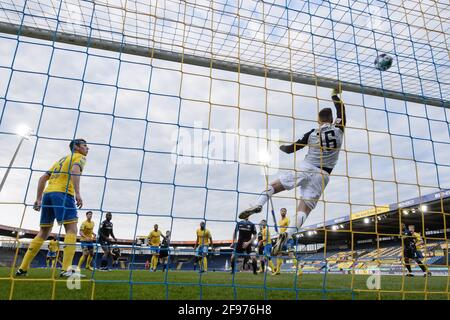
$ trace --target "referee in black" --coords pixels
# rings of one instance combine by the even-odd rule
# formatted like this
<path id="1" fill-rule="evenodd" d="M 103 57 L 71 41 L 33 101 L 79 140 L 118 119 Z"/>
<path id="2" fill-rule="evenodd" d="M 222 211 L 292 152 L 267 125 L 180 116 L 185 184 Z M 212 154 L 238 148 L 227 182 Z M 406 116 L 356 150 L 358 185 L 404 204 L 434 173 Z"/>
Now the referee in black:
<path id="1" fill-rule="evenodd" d="M 236 254 L 238 255 L 237 257 L 238 259 L 240 255 L 244 256 L 244 260 L 248 260 L 248 259 L 252 252 L 252 243 L 256 240 L 257 234 L 256 228 L 254 224 L 246 218 L 238 222 L 234 231 L 233 236 L 233 241 L 230 247 L 234 249 L 231 257 L 231 261 L 232 273 L 236 272 L 235 271 Z M 253 274 L 257 275 L 257 266 L 256 255 L 251 255 L 253 270 Z M 239 233 L 237 243 L 235 243 L 236 238 Z"/>
<path id="2" fill-rule="evenodd" d="M 105 271 L 109 271 L 108 264 L 108 259 L 112 256 L 111 251 L 111 236 L 116 243 L 117 241 L 114 235 L 113 230 L 112 216 L 111 212 L 106 212 L 106 219 L 102 223 L 99 229 L 98 235 L 99 235 L 98 241 L 101 246 L 104 253 L 102 257 L 100 270 Z"/>
<path id="3" fill-rule="evenodd" d="M 164 237 L 160 247 L 159 258 L 162 265 L 162 271 L 164 272 L 166 269 L 169 270 L 168 265 L 169 254 L 170 248 L 169 250 L 170 242 L 170 237 L 171 233 L 168 229 L 168 231 L 166 231 L 166 236 Z"/>
<path id="4" fill-rule="evenodd" d="M 260 230 L 257 235 L 257 239 L 258 243 L 255 252 L 256 252 L 260 262 L 260 268 L 259 272 L 264 274 L 265 266 L 264 247 L 262 244 L 261 240 L 263 239 L 262 235 L 261 224 L 260 226 Z"/>

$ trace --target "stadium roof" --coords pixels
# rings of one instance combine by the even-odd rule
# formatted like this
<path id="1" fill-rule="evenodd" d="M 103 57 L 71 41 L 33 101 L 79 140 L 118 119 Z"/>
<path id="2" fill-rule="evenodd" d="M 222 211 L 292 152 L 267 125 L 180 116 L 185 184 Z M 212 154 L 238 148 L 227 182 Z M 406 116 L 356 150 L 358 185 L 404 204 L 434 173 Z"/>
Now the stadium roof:
<path id="1" fill-rule="evenodd" d="M 398 235 L 401 222 L 407 225 L 414 224 L 417 232 L 437 231 L 445 229 L 449 232 L 450 224 L 450 190 L 445 190 L 400 202 L 376 207 L 372 209 L 358 212 L 346 217 L 342 217 L 311 225 L 301 231 L 300 234 L 299 243 L 304 244 L 322 243 L 326 240 L 328 242 L 343 242 L 351 240 L 352 235 L 356 240 L 373 239 L 394 236 Z M 436 235 L 426 235 L 428 237 L 444 238 L 436 232 Z"/>

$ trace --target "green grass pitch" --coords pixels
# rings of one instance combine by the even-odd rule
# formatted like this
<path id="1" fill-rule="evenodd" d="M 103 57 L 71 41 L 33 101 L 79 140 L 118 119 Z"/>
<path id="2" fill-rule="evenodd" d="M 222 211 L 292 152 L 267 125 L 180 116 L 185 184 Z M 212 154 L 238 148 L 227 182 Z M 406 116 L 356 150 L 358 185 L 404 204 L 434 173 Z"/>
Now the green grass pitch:
<path id="1" fill-rule="evenodd" d="M 210 300 L 220 300 L 247 299 L 256 300 L 270 299 L 297 300 L 324 299 L 340 300 L 381 299 L 413 299 L 417 300 L 430 299 L 450 299 L 448 277 L 437 277 L 425 278 L 418 276 L 411 278 L 407 278 L 400 276 L 381 276 L 381 292 L 373 291 L 366 292 L 358 290 L 367 290 L 366 281 L 368 276 L 362 275 L 326 274 L 304 274 L 296 278 L 294 273 L 287 273 L 276 276 L 262 274 L 256 275 L 249 273 L 237 273 L 234 278 L 228 273 L 218 272 L 210 272 L 201 276 L 195 272 L 187 272 L 173 271 L 166 273 L 160 271 L 152 273 L 148 271 L 140 270 L 131 272 L 126 270 L 106 272 L 97 271 L 93 273 L 82 271 L 87 276 L 81 283 L 81 289 L 68 290 L 66 281 L 58 278 L 58 269 L 55 274 L 57 281 L 52 280 L 52 270 L 46 269 L 30 269 L 28 277 L 18 278 L 13 284 L 9 276 L 11 268 L 0 268 L 0 300 L 9 299 L 12 285 L 13 289 L 12 299 L 42 299 L 46 300 L 55 299 L 69 300 L 90 299 L 140 299 L 200 300 L 200 298 Z"/>

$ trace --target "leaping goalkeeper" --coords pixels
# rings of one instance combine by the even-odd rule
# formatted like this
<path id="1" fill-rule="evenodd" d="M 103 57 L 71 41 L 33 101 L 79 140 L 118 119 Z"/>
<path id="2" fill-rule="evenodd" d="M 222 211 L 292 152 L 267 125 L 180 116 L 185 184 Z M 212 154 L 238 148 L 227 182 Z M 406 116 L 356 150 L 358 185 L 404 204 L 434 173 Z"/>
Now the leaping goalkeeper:
<path id="1" fill-rule="evenodd" d="M 334 122 L 331 108 L 323 108 L 318 114 L 319 128 L 313 129 L 304 134 L 304 136 L 291 145 L 284 145 L 280 146 L 280 150 L 289 154 L 293 153 L 307 146 L 309 147 L 308 152 L 305 158 L 300 164 L 297 174 L 290 172 L 283 174 L 277 179 L 271 183 L 266 191 L 262 192 L 257 201 L 256 205 L 241 212 L 239 216 L 240 219 L 245 219 L 253 214 L 261 212 L 264 204 L 268 201 L 271 196 L 285 190 L 290 190 L 298 186 L 301 189 L 299 193 L 301 197 L 295 215 L 290 217 L 290 224 L 288 230 L 280 235 L 273 249 L 272 253 L 275 257 L 280 252 L 292 235 L 298 231 L 304 223 L 310 213 L 315 207 L 322 193 L 329 181 L 329 176 L 337 162 L 342 144 L 346 121 L 345 112 L 345 107 L 338 95 L 342 91 L 333 89 L 331 97 L 335 107 L 337 116 Z"/>

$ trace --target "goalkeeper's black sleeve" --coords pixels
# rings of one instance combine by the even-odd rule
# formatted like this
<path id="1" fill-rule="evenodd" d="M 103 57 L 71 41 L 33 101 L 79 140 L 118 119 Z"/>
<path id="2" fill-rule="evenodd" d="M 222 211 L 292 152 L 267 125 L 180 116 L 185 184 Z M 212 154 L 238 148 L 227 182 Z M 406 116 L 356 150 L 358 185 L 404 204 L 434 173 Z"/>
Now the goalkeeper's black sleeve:
<path id="1" fill-rule="evenodd" d="M 333 95 L 332 98 L 333 101 L 336 109 L 337 117 L 335 123 L 335 125 L 341 129 L 343 132 L 346 124 L 345 106 L 341 99 L 340 99 L 338 95 Z"/>
<path id="2" fill-rule="evenodd" d="M 280 146 L 280 150 L 286 153 L 290 154 L 299 150 L 303 148 L 308 144 L 308 141 L 310 134 L 315 130 L 313 129 L 308 132 L 300 139 L 298 140 L 294 143 L 290 145 L 284 145 Z"/>

